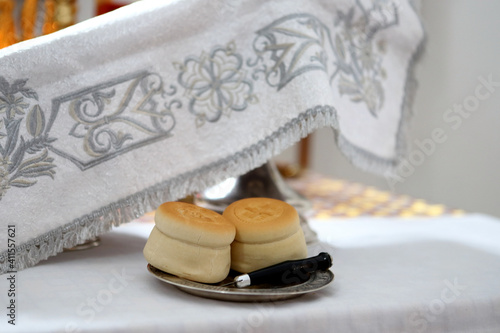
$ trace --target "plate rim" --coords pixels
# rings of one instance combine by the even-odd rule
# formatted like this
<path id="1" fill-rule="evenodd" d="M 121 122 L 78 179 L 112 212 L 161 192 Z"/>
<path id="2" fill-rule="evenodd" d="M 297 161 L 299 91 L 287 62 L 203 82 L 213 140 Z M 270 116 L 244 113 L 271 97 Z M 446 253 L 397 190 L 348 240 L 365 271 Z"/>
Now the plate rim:
<path id="1" fill-rule="evenodd" d="M 329 285 L 334 279 L 334 273 L 330 270 L 313 272 L 310 279 L 303 283 L 296 285 L 279 288 L 246 288 L 224 287 L 216 285 L 202 283 L 185 279 L 163 271 L 148 263 L 147 268 L 150 273 L 159 280 L 175 287 L 187 293 L 202 297 L 222 300 L 239 301 L 260 301 L 265 300 L 269 301 L 277 299 L 281 300 L 296 297 L 323 289 Z M 324 279 L 321 283 L 314 284 L 318 277 Z M 178 280 L 182 282 L 174 281 Z"/>

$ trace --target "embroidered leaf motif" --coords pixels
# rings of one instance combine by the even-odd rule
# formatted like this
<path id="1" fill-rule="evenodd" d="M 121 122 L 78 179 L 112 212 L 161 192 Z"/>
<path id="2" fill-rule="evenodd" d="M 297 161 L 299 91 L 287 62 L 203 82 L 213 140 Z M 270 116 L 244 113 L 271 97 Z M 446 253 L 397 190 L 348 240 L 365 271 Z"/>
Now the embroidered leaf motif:
<path id="1" fill-rule="evenodd" d="M 49 145 L 57 139 L 53 138 L 49 138 L 47 134 L 45 135 L 36 137 L 31 140 L 27 143 L 26 153 L 31 154 L 37 153 L 38 152 L 45 148 L 51 147 Z"/>
<path id="2" fill-rule="evenodd" d="M 38 100 L 38 95 L 34 90 L 30 89 L 24 89 L 19 92 L 24 96 L 24 97 L 32 99 Z"/>
<path id="3" fill-rule="evenodd" d="M 339 81 L 338 86 L 339 84 L 339 92 L 341 95 L 346 94 L 350 95 L 359 94 L 360 91 L 359 86 L 350 80 L 348 80 L 345 76 L 341 75 Z"/>
<path id="4" fill-rule="evenodd" d="M 4 157 L 6 156 L 4 147 L 3 147 L 2 143 L 2 139 L 8 135 L 0 132 L 0 154 L 3 158 Z M 4 124 L 8 122 L 8 119 L 4 118 L 0 121 L 0 125 L 4 126 Z M 1 130 L 1 126 L 0 128 Z"/>
<path id="5" fill-rule="evenodd" d="M 341 60 L 345 61 L 346 59 L 345 50 L 344 45 L 339 35 L 337 35 L 335 39 L 335 45 L 339 56 Z"/>
<path id="6" fill-rule="evenodd" d="M 16 150 L 10 157 L 10 162 L 8 166 L 8 170 L 9 174 L 13 174 L 17 169 L 22 162 L 25 154 L 26 150 L 24 139 L 21 135 L 20 142 L 21 140 L 21 142 Z"/>
<path id="7" fill-rule="evenodd" d="M 20 187 L 29 187 L 33 185 L 38 181 L 34 180 L 29 181 L 31 180 L 19 179 L 15 179 L 17 180 L 12 180 L 10 183 L 11 186 Z"/>
<path id="8" fill-rule="evenodd" d="M 6 126 L 7 138 L 4 155 L 3 157 L 6 157 L 12 154 L 12 153 L 16 147 L 17 142 L 19 134 L 19 129 L 21 121 L 21 119 L 15 119 L 13 120 L 9 120 Z"/>
<path id="9" fill-rule="evenodd" d="M 27 79 L 20 79 L 20 80 L 13 81 L 15 82 L 11 85 L 10 91 L 11 89 L 11 93 L 16 93 L 22 90 L 25 85 L 27 81 Z"/>
<path id="10" fill-rule="evenodd" d="M 39 105 L 37 103 L 28 114 L 26 118 L 26 126 L 28 133 L 35 137 L 39 136 L 43 130 L 45 126 L 45 119 L 44 114 Z"/>
<path id="11" fill-rule="evenodd" d="M 346 15 L 340 10 L 334 23 L 340 30 L 335 37 L 335 50 L 338 58 L 337 68 L 331 76 L 330 82 L 334 81 L 335 77 L 340 73 L 338 80 L 338 89 L 340 94 L 349 96 L 350 100 L 357 103 L 364 103 L 372 116 L 377 116 L 384 103 L 384 90 L 380 80 L 386 78 L 386 73 L 382 65 L 382 56 L 385 52 L 385 41 L 375 39 L 379 31 L 390 28 L 392 26 L 399 24 L 398 12 L 396 6 L 391 3 L 389 11 L 387 6 L 374 1 L 369 8 L 365 8 L 361 1 L 356 1 L 354 6 L 350 8 Z"/>
<path id="12" fill-rule="evenodd" d="M 44 150 L 42 154 L 38 156 L 31 158 L 27 159 L 21 163 L 16 173 L 12 177 L 12 179 L 21 178 L 23 177 L 28 178 L 33 178 L 41 176 L 48 176 L 52 178 L 55 173 L 52 169 L 56 166 L 52 163 L 54 159 L 48 156 L 48 151 Z"/>
<path id="13" fill-rule="evenodd" d="M 0 92 L 2 92 L 4 94 L 8 94 L 9 92 L 9 88 L 10 86 L 6 79 L 2 76 L 0 76 Z"/>
<path id="14" fill-rule="evenodd" d="M 55 173 L 54 168 L 53 158 L 48 155 L 48 149 L 55 139 L 42 134 L 45 128 L 45 114 L 38 104 L 31 106 L 29 101 L 38 99 L 37 93 L 26 85 L 29 80 L 25 79 L 16 80 L 11 84 L 4 78 L 0 76 L 0 113 L 4 114 L 0 124 L 0 129 L 4 129 L 6 133 L 0 133 L 0 200 L 5 196 L 7 191 L 13 187 L 24 188 L 32 186 L 38 181 L 34 178 L 45 176 L 53 178 Z M 33 139 L 26 141 L 21 134 L 21 124 L 24 120 L 26 131 Z M 25 118 L 26 111 L 31 108 Z"/>

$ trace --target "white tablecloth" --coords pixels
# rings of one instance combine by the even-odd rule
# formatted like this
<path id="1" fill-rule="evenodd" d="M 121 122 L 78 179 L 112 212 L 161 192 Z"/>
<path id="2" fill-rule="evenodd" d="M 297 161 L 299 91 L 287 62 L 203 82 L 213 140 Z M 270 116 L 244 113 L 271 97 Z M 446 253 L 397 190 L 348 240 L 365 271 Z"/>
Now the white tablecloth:
<path id="1" fill-rule="evenodd" d="M 310 221 L 322 241 L 322 249 L 327 249 L 334 258 L 335 281 L 321 291 L 290 300 L 274 303 L 235 303 L 205 299 L 187 294 L 156 279 L 147 272 L 142 250 L 153 224 L 132 222 L 102 236 L 102 246 L 89 250 L 62 254 L 16 274 L 16 326 L 7 324 L 8 288 L 7 275 L 2 275 L 0 285 L 2 316 L 0 332 L 215 332 L 500 332 L 500 221 L 484 215 L 467 215 L 461 218 L 449 217 L 417 219 L 377 218 L 342 219 Z"/>

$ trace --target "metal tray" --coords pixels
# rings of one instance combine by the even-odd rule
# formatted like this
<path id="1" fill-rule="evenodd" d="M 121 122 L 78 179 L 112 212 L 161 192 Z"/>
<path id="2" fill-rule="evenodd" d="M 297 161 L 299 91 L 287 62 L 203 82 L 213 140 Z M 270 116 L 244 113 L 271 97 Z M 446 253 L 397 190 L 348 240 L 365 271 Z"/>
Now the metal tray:
<path id="1" fill-rule="evenodd" d="M 283 286 L 271 285 L 258 285 L 245 288 L 238 288 L 234 286 L 228 286 L 222 287 L 221 285 L 232 281 L 234 277 L 229 276 L 223 281 L 217 284 L 206 284 L 192 281 L 181 278 L 162 271 L 149 264 L 146 269 L 154 276 L 160 280 L 174 286 L 187 293 L 202 297 L 226 301 L 249 302 L 257 302 L 276 301 L 294 298 L 308 293 L 315 292 L 325 287 L 334 280 L 334 274 L 330 271 L 318 271 L 312 274 L 308 280 L 299 284 Z"/>

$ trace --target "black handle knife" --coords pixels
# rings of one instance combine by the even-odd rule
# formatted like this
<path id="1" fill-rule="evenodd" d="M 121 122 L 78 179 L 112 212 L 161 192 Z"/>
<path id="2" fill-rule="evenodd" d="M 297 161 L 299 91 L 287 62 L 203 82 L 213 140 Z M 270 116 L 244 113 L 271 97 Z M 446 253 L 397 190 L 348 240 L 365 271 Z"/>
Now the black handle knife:
<path id="1" fill-rule="evenodd" d="M 326 252 L 322 252 L 316 256 L 304 259 L 287 261 L 264 268 L 245 274 L 239 275 L 234 278 L 234 281 L 225 285 L 234 284 L 239 288 L 247 287 L 247 286 L 266 283 L 277 284 L 294 284 L 303 282 L 309 280 L 310 274 L 318 270 L 328 270 L 332 265 L 332 260 L 330 255 Z"/>

